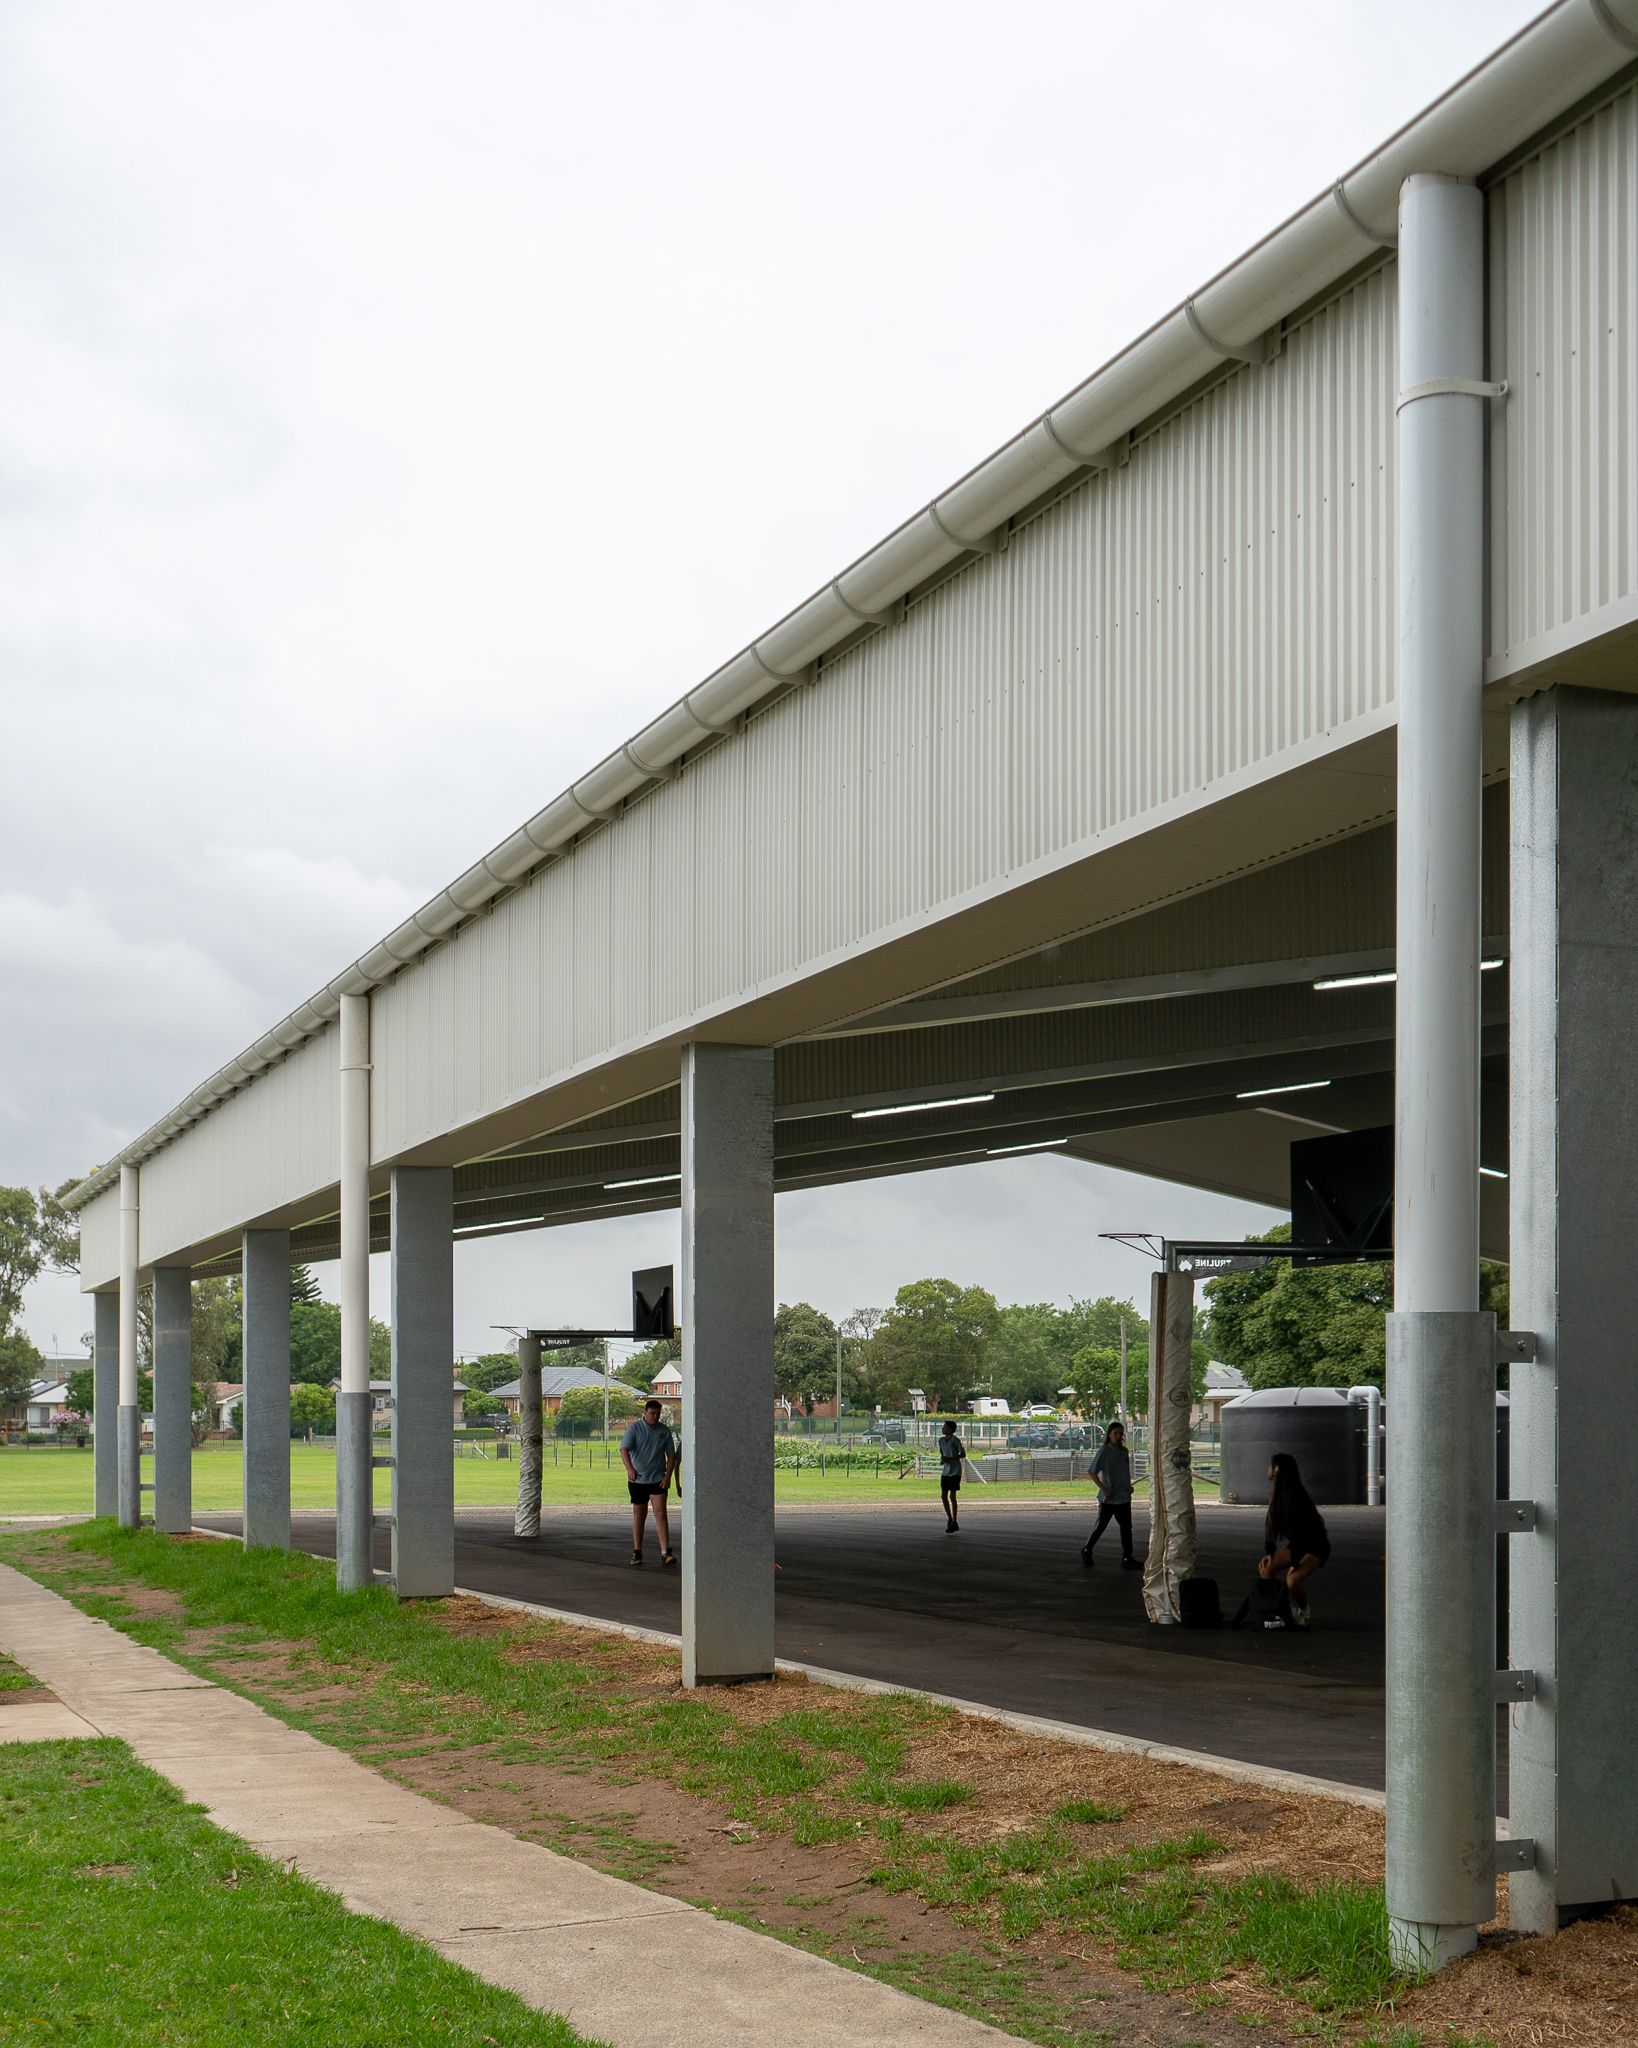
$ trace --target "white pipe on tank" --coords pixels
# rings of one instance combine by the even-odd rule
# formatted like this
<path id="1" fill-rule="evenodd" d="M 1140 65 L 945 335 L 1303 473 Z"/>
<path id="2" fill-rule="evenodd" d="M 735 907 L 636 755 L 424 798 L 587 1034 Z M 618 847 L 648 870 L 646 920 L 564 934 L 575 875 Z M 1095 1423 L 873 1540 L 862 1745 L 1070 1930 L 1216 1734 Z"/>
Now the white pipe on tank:
<path id="1" fill-rule="evenodd" d="M 1361 1384 L 1348 1388 L 1350 1401 L 1363 1401 L 1367 1410 L 1367 1504 L 1374 1506 L 1381 1504 L 1381 1440 L 1380 1436 L 1381 1390 L 1373 1385 Z"/>

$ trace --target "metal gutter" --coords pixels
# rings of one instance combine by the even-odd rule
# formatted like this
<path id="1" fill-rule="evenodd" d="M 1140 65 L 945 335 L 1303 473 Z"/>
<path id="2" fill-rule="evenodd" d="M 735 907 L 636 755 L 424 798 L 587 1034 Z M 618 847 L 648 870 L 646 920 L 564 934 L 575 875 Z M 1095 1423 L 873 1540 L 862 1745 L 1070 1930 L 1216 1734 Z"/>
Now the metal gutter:
<path id="1" fill-rule="evenodd" d="M 1628 67 L 1638 49 L 1638 0 L 1559 0 L 1395 135 L 1002 446 L 615 750 L 64 1198 L 77 1209 L 113 1185 L 120 1165 L 142 1160 L 338 1017 L 342 996 L 367 994 L 616 811 L 623 801 L 674 773 L 682 756 L 735 729 L 737 720 L 769 696 L 814 677 L 816 662 L 867 626 L 891 620 L 908 591 L 971 553 L 995 551 L 1010 519 L 1084 469 L 1108 469 L 1124 436 L 1228 362 L 1261 364 L 1277 349 L 1280 323 L 1396 239 L 1399 187 L 1414 172 L 1478 179 Z"/>

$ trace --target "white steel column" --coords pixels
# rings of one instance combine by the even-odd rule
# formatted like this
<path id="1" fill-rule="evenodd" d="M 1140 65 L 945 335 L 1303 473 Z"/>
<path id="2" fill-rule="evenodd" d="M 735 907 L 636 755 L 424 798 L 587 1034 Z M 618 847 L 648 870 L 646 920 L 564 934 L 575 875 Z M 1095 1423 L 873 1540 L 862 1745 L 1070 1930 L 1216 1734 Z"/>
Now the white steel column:
<path id="1" fill-rule="evenodd" d="M 94 1294 L 93 1418 L 94 1512 L 97 1517 L 115 1517 L 118 1510 L 118 1432 L 120 1295 L 115 1291 L 107 1291 Z"/>
<path id="2" fill-rule="evenodd" d="M 391 1576 L 399 1598 L 446 1596 L 454 1590 L 453 1506 L 453 1169 L 446 1166 L 394 1167 L 391 1178 L 391 1374 L 393 1409 Z"/>
<path id="3" fill-rule="evenodd" d="M 192 1383 L 191 1339 L 192 1275 L 188 1268 L 156 1267 L 153 1273 L 153 1524 L 157 1531 L 183 1534 L 191 1529 Z"/>
<path id="4" fill-rule="evenodd" d="M 519 1469 L 513 1534 L 530 1539 L 539 1535 L 543 1475 L 542 1338 L 525 1333 L 518 1343 L 519 1383 Z"/>
<path id="5" fill-rule="evenodd" d="M 1638 1093 L 1630 1084 L 1633 1020 L 1638 1014 L 1638 698 L 1559 685 L 1516 705 L 1511 716 L 1511 1314 L 1516 1328 L 1535 1334 L 1536 1359 L 1511 1368 L 1510 1496 L 1534 1505 L 1535 1525 L 1509 1547 L 1511 1662 L 1533 1676 L 1533 1696 L 1510 1710 L 1510 1832 L 1535 1842 L 1535 1864 L 1510 1876 L 1509 1917 L 1514 1928 L 1548 1934 L 1579 1910 L 1638 1898 L 1638 1774 L 1632 1765 L 1638 1696 L 1638 1636 L 1625 1603 L 1638 1572 L 1638 1520 L 1631 1509 L 1638 1434 L 1632 1370 L 1633 1159 L 1638 1152 Z"/>
<path id="6" fill-rule="evenodd" d="M 1494 1579 L 1494 1324 L 1478 1312 L 1478 1190 L 1481 711 L 1483 665 L 1484 449 L 1484 198 L 1472 184 L 1418 174 L 1401 188 L 1398 270 L 1399 365 L 1398 486 L 1399 725 L 1395 1201 L 1395 1312 L 1389 1321 L 1387 1378 L 1393 1508 L 1388 1521 L 1387 1674 L 1387 1901 L 1393 1957 L 1402 1968 L 1435 1969 L 1472 1948 L 1495 1903 Z"/>
<path id="7" fill-rule="evenodd" d="M 141 1517 L 140 1455 L 141 1447 L 138 1340 L 139 1236 L 139 1170 L 135 1165 L 120 1166 L 120 1238 L 117 1515 L 122 1528 L 139 1528 Z"/>
<path id="8" fill-rule="evenodd" d="M 337 1586 L 342 1590 L 356 1590 L 373 1584 L 372 1516 L 373 1506 L 372 1436 L 369 1355 L 369 1311 L 370 1017 L 368 996 L 344 994 L 340 999 L 339 1033 L 340 1137 L 340 1390 L 337 1402 Z"/>
<path id="9" fill-rule="evenodd" d="M 681 1476 L 686 1515 L 683 1555 L 684 1684 L 688 1686 L 770 1677 L 774 1671 L 773 1288 L 774 1209 L 773 1164 L 774 1055 L 771 1049 L 692 1043 L 683 1050 L 681 1126 L 682 1202 L 683 1456 Z"/>
<path id="10" fill-rule="evenodd" d="M 243 1429 L 243 1542 L 246 1547 L 290 1548 L 291 1336 L 291 1258 L 289 1229 L 247 1229 L 242 1239 L 243 1328 L 241 1413 Z"/>

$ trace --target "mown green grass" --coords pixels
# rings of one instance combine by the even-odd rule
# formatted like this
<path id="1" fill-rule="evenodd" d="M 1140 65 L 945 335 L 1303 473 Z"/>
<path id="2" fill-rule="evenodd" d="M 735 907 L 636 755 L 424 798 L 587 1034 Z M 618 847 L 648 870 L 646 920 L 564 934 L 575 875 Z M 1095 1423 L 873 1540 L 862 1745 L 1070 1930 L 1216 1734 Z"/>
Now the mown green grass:
<path id="1" fill-rule="evenodd" d="M 24 1691 L 32 1688 L 36 1682 L 29 1673 L 25 1672 L 10 1658 L 0 1654 L 0 1693 L 11 1691 Z"/>
<path id="2" fill-rule="evenodd" d="M 586 2037 L 456 1966 L 384 1922 L 350 1914 L 333 1895 L 263 1859 L 213 1825 L 116 1741 L 8 1745 L 0 1788 L 0 2043 L 85 2042 L 100 2048 L 222 2048 L 288 2048 L 289 2042 L 320 2042 L 326 2048 L 400 2048 L 412 2040 L 500 2048 L 572 2048 Z"/>
<path id="3" fill-rule="evenodd" d="M 0 1516 L 89 1514 L 93 1506 L 92 1450 L 50 1445 L 0 1447 Z M 880 1502 L 924 1504 L 930 1517 L 939 1515 L 937 1477 L 898 1479 L 891 1470 L 813 1470 L 776 1470 L 776 1500 L 785 1506 Z M 616 1452 L 594 1445 L 557 1446 L 548 1438 L 542 1489 L 546 1506 L 606 1504 L 617 1517 L 628 1509 L 624 1475 Z M 202 1447 L 192 1455 L 193 1503 L 196 1513 L 238 1512 L 243 1496 L 242 1444 L 222 1441 Z M 464 1456 L 454 1459 L 454 1495 L 456 1507 L 506 1507 L 515 1499 L 518 1467 L 514 1461 Z M 292 1506 L 298 1510 L 333 1511 L 335 1500 L 335 1454 L 331 1447 L 291 1443 Z M 1063 1480 L 967 1486 L 964 1502 L 1069 1500 L 1093 1514 L 1093 1490 L 1088 1482 Z M 375 1504 L 384 1510 L 389 1503 L 390 1475 L 384 1468 L 375 1472 Z M 143 1478 L 152 1479 L 150 1453 L 143 1460 Z"/>
<path id="4" fill-rule="evenodd" d="M 655 1776 L 714 1801 L 731 1816 L 808 1844 L 847 1839 L 874 1845 L 873 1881 L 1015 1944 L 1037 1938 L 1106 1942 L 1151 1989 L 1200 1997 L 1224 1971 L 1247 1972 L 1312 2009 L 1324 2034 L 1349 2017 L 1382 2012 L 1404 1986 L 1389 1970 L 1381 1889 L 1334 1883 L 1307 1888 L 1277 1877 L 1218 1879 L 1199 1867 L 1219 1846 L 1205 1833 L 1094 1854 L 1075 1829 L 1118 1821 L 1120 1810 L 1087 1798 L 1066 1802 L 1048 1822 L 973 1845 L 939 1831 L 938 1815 L 970 1800 L 974 1789 L 956 1778 L 917 1778 L 906 1766 L 912 1743 L 944 1723 L 951 1711 L 906 1694 L 813 1701 L 743 1724 L 705 1693 L 661 1693 L 627 1682 L 565 1629 L 527 1617 L 472 1637 L 450 1634 L 427 1604 L 398 1604 L 386 1589 L 338 1595 L 329 1565 L 298 1555 L 171 1540 L 95 1522 L 65 1531 L 0 1538 L 4 1553 L 135 1637 L 175 1655 L 185 1625 L 226 1631 L 209 1655 L 182 1658 L 210 1676 L 269 1641 L 307 1645 L 307 1668 L 230 1681 L 290 1721 L 378 1763 L 432 1749 L 471 1752 L 480 1771 L 529 1762 L 591 1771 L 614 1783 Z M 116 1592 L 88 1590 L 109 1581 L 111 1570 L 178 1594 L 184 1620 L 134 1615 Z M 351 1696 L 309 1705 L 298 1692 L 346 1678 Z M 571 1837 L 556 1845 L 599 1862 L 598 1841 Z"/>

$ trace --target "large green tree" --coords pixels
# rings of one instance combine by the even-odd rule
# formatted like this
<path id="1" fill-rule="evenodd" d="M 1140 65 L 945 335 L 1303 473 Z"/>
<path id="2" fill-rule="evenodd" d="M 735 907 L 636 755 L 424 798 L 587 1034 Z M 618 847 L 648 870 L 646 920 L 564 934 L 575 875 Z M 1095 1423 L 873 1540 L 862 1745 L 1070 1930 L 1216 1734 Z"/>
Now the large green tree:
<path id="1" fill-rule="evenodd" d="M 646 1394 L 655 1375 L 668 1363 L 680 1359 L 682 1352 L 681 1335 L 658 1339 L 634 1352 L 613 1368 L 609 1375 Z"/>
<path id="2" fill-rule="evenodd" d="M 774 1319 L 773 1338 L 774 1392 L 784 1398 L 801 1404 L 811 1416 L 818 1401 L 835 1392 L 838 1333 L 835 1323 L 810 1303 L 779 1305 Z"/>
<path id="3" fill-rule="evenodd" d="M 579 1387 L 570 1389 L 563 1395 L 556 1417 L 557 1434 L 584 1437 L 602 1425 L 604 1396 L 601 1387 Z M 611 1425 L 628 1421 L 642 1412 L 642 1402 L 635 1393 L 611 1388 L 608 1394 L 608 1413 Z"/>
<path id="4" fill-rule="evenodd" d="M 484 1354 L 459 1366 L 459 1376 L 465 1384 L 476 1392 L 485 1393 L 518 1377 L 518 1364 L 515 1354 L 508 1351 Z"/>
<path id="5" fill-rule="evenodd" d="M 1385 1321 L 1393 1299 L 1392 1262 L 1297 1268 L 1281 1257 L 1258 1271 L 1224 1275 L 1206 1284 L 1206 1339 L 1212 1356 L 1241 1370 L 1254 1387 L 1383 1385 L 1385 1376 Z M 1506 1268 L 1489 1261 L 1480 1261 L 1480 1306 L 1495 1310 L 1505 1325 L 1508 1305 Z M 1284 1223 L 1250 1244 L 1290 1242 L 1290 1227 Z"/>
<path id="6" fill-rule="evenodd" d="M 999 1324 L 1000 1310 L 992 1294 L 980 1287 L 962 1287 L 947 1278 L 928 1278 L 901 1287 L 870 1343 L 883 1391 L 883 1403 L 902 1404 L 911 1386 L 922 1389 L 933 1412 L 954 1413 L 981 1385 L 985 1351 Z"/>
<path id="7" fill-rule="evenodd" d="M 0 1187 L 0 1332 L 11 1331 L 20 1312 L 27 1289 L 40 1272 L 44 1257 L 40 1236 L 37 1202 L 32 1190 L 22 1187 Z"/>
<path id="8" fill-rule="evenodd" d="M 326 1386 L 340 1375 L 340 1308 L 335 1304 L 322 1300 L 291 1305 L 291 1374 L 293 1382 Z M 370 1321 L 370 1377 L 383 1380 L 389 1376 L 391 1360 L 391 1334 L 388 1327 L 373 1317 Z"/>
<path id="9" fill-rule="evenodd" d="M 334 1434 L 336 1413 L 334 1396 L 326 1387 L 304 1383 L 292 1386 L 290 1406 L 292 1436 L 304 1436 L 310 1431 L 322 1435 Z"/>
<path id="10" fill-rule="evenodd" d="M 0 1406 L 24 1400 L 32 1384 L 44 1376 L 45 1361 L 30 1338 L 20 1330 L 0 1331 Z"/>

